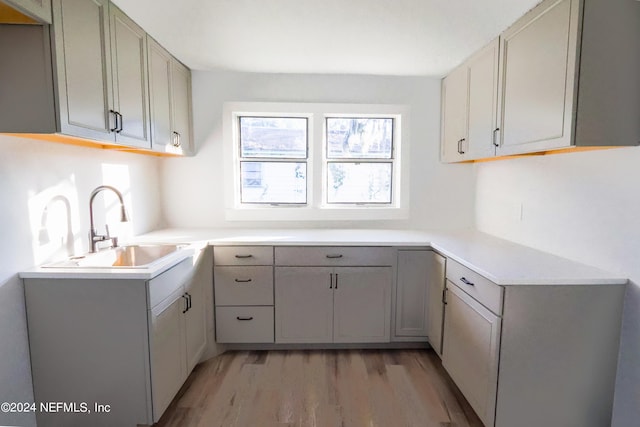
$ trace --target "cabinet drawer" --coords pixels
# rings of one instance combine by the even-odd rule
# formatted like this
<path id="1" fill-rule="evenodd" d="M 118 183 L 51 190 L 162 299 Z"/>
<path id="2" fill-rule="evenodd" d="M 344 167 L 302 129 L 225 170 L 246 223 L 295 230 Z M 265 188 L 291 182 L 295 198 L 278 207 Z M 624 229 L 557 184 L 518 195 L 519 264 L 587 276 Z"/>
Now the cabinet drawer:
<path id="1" fill-rule="evenodd" d="M 273 307 L 216 307 L 216 341 L 220 343 L 274 343 L 274 311 Z"/>
<path id="2" fill-rule="evenodd" d="M 394 264 L 396 252 L 394 248 L 386 247 L 340 247 L 323 246 L 321 247 L 275 247 L 275 259 L 276 265 L 287 266 L 390 266 Z"/>
<path id="3" fill-rule="evenodd" d="M 152 279 L 148 282 L 149 302 L 149 308 L 153 308 L 168 297 L 180 287 L 187 282 L 190 277 L 194 274 L 193 257 L 189 257 L 168 270 Z"/>
<path id="4" fill-rule="evenodd" d="M 273 265 L 273 246 L 216 246 L 214 249 L 214 265 Z"/>
<path id="5" fill-rule="evenodd" d="M 273 305 L 273 267 L 269 266 L 217 266 L 214 271 L 215 306 L 236 305 Z"/>
<path id="6" fill-rule="evenodd" d="M 469 295 L 498 315 L 502 315 L 503 289 L 499 286 L 468 268 L 453 260 L 448 258 L 446 264 L 446 278 L 448 279 Z"/>

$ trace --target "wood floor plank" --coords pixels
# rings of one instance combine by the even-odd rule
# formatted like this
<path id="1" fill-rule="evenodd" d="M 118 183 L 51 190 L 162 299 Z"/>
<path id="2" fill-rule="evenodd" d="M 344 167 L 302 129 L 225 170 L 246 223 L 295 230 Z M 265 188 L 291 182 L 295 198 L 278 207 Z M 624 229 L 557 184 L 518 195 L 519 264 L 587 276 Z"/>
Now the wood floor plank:
<path id="1" fill-rule="evenodd" d="M 480 421 L 443 368 L 437 355 L 430 350 L 310 350 L 306 351 L 248 351 L 228 352 L 207 361 L 196 368 L 157 425 L 161 427 L 272 427 L 337 427 L 483 427 Z"/>

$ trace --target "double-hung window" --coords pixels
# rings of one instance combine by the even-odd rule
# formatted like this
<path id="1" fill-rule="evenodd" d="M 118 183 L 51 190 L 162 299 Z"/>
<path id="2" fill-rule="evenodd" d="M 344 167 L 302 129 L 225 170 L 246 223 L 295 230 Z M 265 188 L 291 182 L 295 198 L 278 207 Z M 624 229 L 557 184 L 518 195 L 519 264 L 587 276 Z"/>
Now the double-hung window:
<path id="1" fill-rule="evenodd" d="M 224 123 L 226 212 L 228 219 L 267 220 L 384 219 L 406 218 L 408 214 L 408 168 L 402 169 L 402 159 L 408 158 L 408 141 L 401 136 L 406 135 L 408 112 L 407 107 L 388 105 L 260 103 L 225 103 Z M 299 209 L 282 209 L 292 207 Z"/>
<path id="2" fill-rule="evenodd" d="M 333 117 L 326 117 L 326 132 L 325 140 L 326 152 L 325 169 L 327 178 L 325 194 L 327 204 L 350 204 L 363 205 L 368 204 L 391 205 L 393 201 L 393 118 Z"/>
<path id="3" fill-rule="evenodd" d="M 278 205 L 282 204 L 307 205 L 308 118 L 302 117 L 263 117 L 239 116 L 239 155 L 240 203 L 245 204 L 261 204 Z"/>

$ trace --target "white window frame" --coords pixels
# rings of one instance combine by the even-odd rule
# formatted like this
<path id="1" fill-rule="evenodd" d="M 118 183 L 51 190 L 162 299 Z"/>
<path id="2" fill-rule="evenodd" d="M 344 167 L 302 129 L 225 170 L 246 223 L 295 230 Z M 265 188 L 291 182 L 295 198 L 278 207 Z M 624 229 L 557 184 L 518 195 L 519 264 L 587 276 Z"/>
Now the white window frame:
<path id="1" fill-rule="evenodd" d="M 402 105 L 376 104 L 279 103 L 246 102 L 224 103 L 223 116 L 223 130 L 225 193 L 225 219 L 232 221 L 311 221 L 338 220 L 380 220 L 407 219 L 409 210 L 409 153 L 409 107 Z M 240 199 L 240 173 L 239 120 L 241 116 L 294 117 L 303 117 L 308 119 L 307 198 L 307 205 L 279 204 L 275 205 L 241 204 Z M 326 126 L 326 119 L 331 117 L 376 118 L 394 118 L 393 126 L 392 181 L 392 203 L 388 205 L 374 204 L 328 204 L 326 200 L 327 188 L 327 176 L 326 165 L 334 159 L 327 159 Z"/>

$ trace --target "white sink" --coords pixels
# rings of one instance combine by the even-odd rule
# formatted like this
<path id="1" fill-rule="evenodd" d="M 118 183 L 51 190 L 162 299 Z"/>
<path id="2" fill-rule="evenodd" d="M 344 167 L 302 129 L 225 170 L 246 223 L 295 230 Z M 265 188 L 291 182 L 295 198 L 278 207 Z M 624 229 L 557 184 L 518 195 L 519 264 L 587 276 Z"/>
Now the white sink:
<path id="1" fill-rule="evenodd" d="M 131 245 L 102 250 L 98 252 L 74 257 L 64 261 L 43 265 L 44 268 L 144 268 L 165 258 L 185 248 L 188 245 L 150 245 Z"/>

